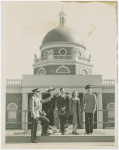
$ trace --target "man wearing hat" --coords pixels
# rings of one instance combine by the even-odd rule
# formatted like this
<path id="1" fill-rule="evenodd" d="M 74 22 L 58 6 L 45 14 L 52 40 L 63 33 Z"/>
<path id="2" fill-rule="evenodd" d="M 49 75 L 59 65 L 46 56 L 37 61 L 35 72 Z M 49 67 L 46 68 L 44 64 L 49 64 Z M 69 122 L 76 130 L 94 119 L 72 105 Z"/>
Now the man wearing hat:
<path id="1" fill-rule="evenodd" d="M 43 110 L 45 111 L 46 115 L 46 116 L 49 120 L 50 121 L 49 124 L 51 126 L 55 125 L 54 124 L 54 120 L 53 111 L 55 108 L 55 95 L 53 95 L 53 90 L 54 92 L 55 88 L 51 87 L 47 89 L 46 90 L 46 94 L 44 96 L 45 99 L 51 97 L 51 101 L 49 101 L 44 104 L 43 105 Z M 47 130 L 47 134 L 49 134 L 50 136 L 49 130 Z"/>
<path id="2" fill-rule="evenodd" d="M 91 89 L 91 85 L 87 85 L 85 88 L 87 92 L 84 96 L 84 104 L 85 118 L 85 127 L 86 133 L 84 134 L 92 134 L 93 132 L 93 126 L 94 114 L 96 110 L 96 95 L 92 93 Z"/>
<path id="3" fill-rule="evenodd" d="M 42 103 L 47 102 L 51 100 L 51 97 L 47 98 L 49 99 L 41 100 L 39 98 L 39 94 L 40 92 L 39 88 L 34 89 L 32 90 L 33 94 L 33 95 L 30 100 L 30 107 L 32 120 L 31 133 L 31 142 L 34 143 L 38 143 L 36 139 L 37 127 L 38 122 L 40 119 L 42 126 L 42 131 L 41 136 L 47 136 L 47 131 L 49 124 L 49 120 L 48 120 L 40 109 L 40 103 Z"/>

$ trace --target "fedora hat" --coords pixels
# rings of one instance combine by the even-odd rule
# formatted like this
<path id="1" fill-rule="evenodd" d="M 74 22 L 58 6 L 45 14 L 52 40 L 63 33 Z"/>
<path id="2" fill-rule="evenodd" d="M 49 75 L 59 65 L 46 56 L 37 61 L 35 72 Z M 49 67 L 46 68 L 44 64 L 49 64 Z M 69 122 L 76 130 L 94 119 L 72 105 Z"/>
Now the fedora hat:
<path id="1" fill-rule="evenodd" d="M 51 89 L 52 91 L 56 89 L 52 87 L 51 87 L 47 89 L 46 88 L 46 92 L 50 91 Z"/>
<path id="2" fill-rule="evenodd" d="M 59 115 L 64 116 L 66 114 L 66 110 L 59 110 Z"/>
<path id="3" fill-rule="evenodd" d="M 33 88 L 32 92 L 40 92 L 40 89 L 38 88 L 34 89 Z"/>

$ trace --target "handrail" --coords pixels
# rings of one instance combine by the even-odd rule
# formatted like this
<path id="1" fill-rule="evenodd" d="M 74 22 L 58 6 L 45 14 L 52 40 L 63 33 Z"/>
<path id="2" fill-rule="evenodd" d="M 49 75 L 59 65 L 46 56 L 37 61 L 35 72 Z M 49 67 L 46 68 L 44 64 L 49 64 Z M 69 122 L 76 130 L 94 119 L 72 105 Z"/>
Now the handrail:
<path id="1" fill-rule="evenodd" d="M 23 111 L 26 112 L 24 111 L 28 112 L 31 110 L 6 110 L 6 112 L 9 111 Z M 112 110 L 104 109 L 102 110 L 95 110 L 98 111 L 116 111 L 114 110 L 110 109 Z"/>
<path id="2" fill-rule="evenodd" d="M 32 123 L 33 122 L 28 122 L 27 120 L 28 116 L 28 112 L 31 110 L 6 110 L 6 112 L 12 111 L 16 111 L 25 112 L 24 116 L 25 114 L 25 117 L 23 122 L 13 122 L 15 121 L 12 122 L 6 121 L 6 124 L 24 124 L 25 126 L 24 130 L 24 134 L 28 133 L 27 125 Z M 94 124 L 101 124 L 99 123 L 108 124 L 113 124 L 111 123 L 115 124 L 114 120 L 113 122 L 94 122 Z M 116 110 L 111 110 L 105 109 L 103 110 L 95 110 L 98 111 L 104 111 L 102 112 L 107 111 L 114 111 Z M 84 120 L 83 123 L 85 123 Z M 40 122 L 40 121 L 39 120 L 39 122 Z"/>

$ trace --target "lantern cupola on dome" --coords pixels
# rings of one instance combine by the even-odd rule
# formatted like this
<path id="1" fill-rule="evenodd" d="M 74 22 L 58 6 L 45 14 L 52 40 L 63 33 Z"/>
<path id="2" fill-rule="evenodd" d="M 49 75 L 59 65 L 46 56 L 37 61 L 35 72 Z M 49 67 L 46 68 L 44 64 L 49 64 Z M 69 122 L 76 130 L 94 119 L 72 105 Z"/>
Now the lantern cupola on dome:
<path id="1" fill-rule="evenodd" d="M 63 10 L 63 6 L 62 9 L 59 14 L 59 27 L 64 27 L 66 23 L 66 16 L 67 16 Z"/>

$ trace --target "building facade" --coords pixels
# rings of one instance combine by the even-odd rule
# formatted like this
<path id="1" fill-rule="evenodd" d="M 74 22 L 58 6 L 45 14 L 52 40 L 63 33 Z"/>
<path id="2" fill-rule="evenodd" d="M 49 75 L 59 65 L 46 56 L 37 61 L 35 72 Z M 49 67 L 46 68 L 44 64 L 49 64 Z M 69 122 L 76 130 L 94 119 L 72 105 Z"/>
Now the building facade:
<path id="1" fill-rule="evenodd" d="M 36 53 L 33 64 L 33 69 L 34 75 L 23 75 L 22 80 L 7 80 L 6 87 L 6 129 L 22 129 L 26 128 L 26 129 L 30 128 L 30 124 L 26 123 L 31 121 L 29 110 L 29 100 L 32 94 L 32 89 L 38 87 L 41 89 L 42 93 L 40 96 L 42 98 L 45 93 L 45 89 L 52 86 L 59 90 L 59 88 L 63 87 L 67 93 L 71 94 L 74 90 L 78 91 L 80 100 L 83 102 L 83 97 L 86 92 L 84 88 L 87 84 L 91 84 L 92 86 L 93 93 L 95 93 L 97 97 L 97 110 L 94 117 L 94 123 L 95 121 L 94 128 L 100 129 L 110 127 L 114 127 L 114 121 L 115 115 L 114 117 L 115 99 L 115 80 L 102 80 L 102 75 L 92 75 L 93 64 L 91 62 L 91 55 L 89 55 L 87 59 L 86 54 L 86 48 L 79 40 L 79 35 L 72 30 L 67 28 L 65 25 L 66 23 L 66 15 L 63 10 L 59 14 L 59 27 L 52 30 L 48 32 L 44 38 L 40 47 L 41 55 L 38 59 Z M 58 121 L 57 112 L 57 107 L 54 111 L 55 124 L 56 126 Z M 85 117 L 83 113 L 83 121 Z"/>

